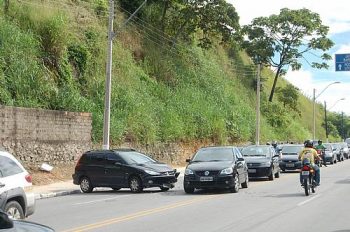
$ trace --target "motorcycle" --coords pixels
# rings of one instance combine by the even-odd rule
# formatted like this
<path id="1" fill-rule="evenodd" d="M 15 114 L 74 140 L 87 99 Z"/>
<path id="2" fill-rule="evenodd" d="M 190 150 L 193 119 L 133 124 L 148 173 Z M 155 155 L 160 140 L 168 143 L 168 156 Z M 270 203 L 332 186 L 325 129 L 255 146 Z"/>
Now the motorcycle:
<path id="1" fill-rule="evenodd" d="M 317 153 L 320 159 L 315 161 L 316 165 L 320 166 L 318 167 L 327 166 L 324 159 L 325 157 L 325 151 L 320 149 L 319 150 L 318 148 Z"/>
<path id="2" fill-rule="evenodd" d="M 303 187 L 305 191 L 305 195 L 308 196 L 310 192 L 310 189 L 314 194 L 317 185 L 315 181 L 315 171 L 312 167 L 308 159 L 307 159 L 303 161 L 303 165 L 301 169 L 300 176 L 301 174 L 301 182 Z"/>

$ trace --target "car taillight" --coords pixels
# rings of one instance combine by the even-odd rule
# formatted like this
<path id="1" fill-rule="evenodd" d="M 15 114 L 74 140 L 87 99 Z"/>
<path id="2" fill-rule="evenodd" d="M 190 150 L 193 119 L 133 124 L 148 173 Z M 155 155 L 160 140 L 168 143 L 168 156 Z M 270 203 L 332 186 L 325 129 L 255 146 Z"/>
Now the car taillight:
<path id="1" fill-rule="evenodd" d="M 81 162 L 83 155 L 81 155 L 78 160 L 76 164 L 75 169 L 79 167 L 80 165 L 81 167 Z"/>
<path id="2" fill-rule="evenodd" d="M 310 171 L 310 167 L 308 166 L 303 166 L 302 171 Z"/>
<path id="3" fill-rule="evenodd" d="M 30 176 L 29 174 L 25 176 L 25 178 L 28 183 L 32 183 L 32 179 L 31 174 Z"/>

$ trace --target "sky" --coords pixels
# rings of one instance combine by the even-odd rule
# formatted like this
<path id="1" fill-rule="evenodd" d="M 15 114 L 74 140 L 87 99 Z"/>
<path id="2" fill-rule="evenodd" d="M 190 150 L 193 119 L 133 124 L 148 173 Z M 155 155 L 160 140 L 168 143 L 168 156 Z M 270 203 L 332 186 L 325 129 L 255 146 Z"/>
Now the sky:
<path id="1" fill-rule="evenodd" d="M 284 78 L 296 86 L 307 96 L 312 98 L 314 87 L 316 90 L 316 95 L 321 94 L 315 101 L 322 103 L 327 102 L 327 107 L 332 111 L 340 113 L 343 112 L 350 117 L 350 72 L 343 72 L 335 71 L 335 54 L 350 54 L 350 0 L 262 0 L 227 0 L 235 7 L 237 12 L 240 17 L 240 25 L 249 25 L 254 18 L 263 16 L 266 17 L 272 14 L 279 14 L 281 8 L 297 9 L 306 8 L 320 15 L 323 24 L 329 26 L 329 32 L 328 36 L 335 44 L 328 52 L 334 59 L 328 62 L 330 66 L 328 70 L 324 69 L 320 70 L 314 69 L 304 62 L 302 68 L 298 71 L 293 71 L 289 70 Z M 322 94 L 321 92 L 331 83 L 337 81 L 342 83 L 330 85 Z M 311 61 L 316 61 L 312 59 L 312 55 L 310 54 Z M 339 100 L 344 98 L 346 100 Z"/>

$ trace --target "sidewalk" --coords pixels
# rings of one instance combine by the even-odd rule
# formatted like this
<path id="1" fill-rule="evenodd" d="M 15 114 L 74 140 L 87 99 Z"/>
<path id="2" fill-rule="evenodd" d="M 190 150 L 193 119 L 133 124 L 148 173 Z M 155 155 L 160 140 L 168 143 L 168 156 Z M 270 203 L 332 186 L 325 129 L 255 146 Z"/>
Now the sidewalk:
<path id="1" fill-rule="evenodd" d="M 79 185 L 75 185 L 73 184 L 73 180 L 69 180 L 65 181 L 62 181 L 54 183 L 48 185 L 36 186 L 34 184 L 32 190 L 35 194 L 35 198 L 38 199 L 48 198 L 78 193 L 82 192 L 81 191 Z"/>
<path id="2" fill-rule="evenodd" d="M 49 198 L 59 196 L 81 193 L 80 187 L 79 185 L 75 185 L 73 184 L 73 180 L 68 180 L 66 181 L 62 181 L 54 183 L 47 185 L 37 186 L 33 185 L 32 190 L 35 194 L 35 198 L 38 200 L 39 199 Z M 185 167 L 180 167 L 176 169 L 180 172 L 178 179 L 183 177 L 183 172 L 184 174 Z"/>

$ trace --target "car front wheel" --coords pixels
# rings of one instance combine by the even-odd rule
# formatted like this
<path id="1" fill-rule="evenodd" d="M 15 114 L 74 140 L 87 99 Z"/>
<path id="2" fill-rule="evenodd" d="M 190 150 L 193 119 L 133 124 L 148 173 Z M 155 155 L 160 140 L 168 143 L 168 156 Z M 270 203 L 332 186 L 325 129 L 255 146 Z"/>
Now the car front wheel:
<path id="1" fill-rule="evenodd" d="M 91 193 L 93 189 L 93 187 L 89 178 L 87 177 L 82 177 L 80 181 L 80 187 L 82 192 L 87 193 Z"/>
<path id="2" fill-rule="evenodd" d="M 185 193 L 190 194 L 194 193 L 195 188 L 193 187 L 184 185 L 184 189 Z"/>
<path id="3" fill-rule="evenodd" d="M 16 201 L 11 201 L 7 203 L 5 207 L 5 211 L 9 216 L 10 218 L 18 220 L 19 219 L 23 219 L 25 218 L 23 210 L 21 205 Z"/>
<path id="4" fill-rule="evenodd" d="M 143 190 L 142 183 L 140 178 L 136 176 L 132 176 L 134 177 L 131 177 L 129 181 L 129 185 L 131 192 L 136 193 L 138 193 L 142 191 Z"/>
<path id="5" fill-rule="evenodd" d="M 239 190 L 240 184 L 239 180 L 238 173 L 236 173 L 234 179 L 234 186 L 230 188 L 230 191 L 233 193 L 237 193 Z"/>

